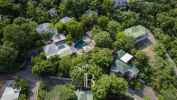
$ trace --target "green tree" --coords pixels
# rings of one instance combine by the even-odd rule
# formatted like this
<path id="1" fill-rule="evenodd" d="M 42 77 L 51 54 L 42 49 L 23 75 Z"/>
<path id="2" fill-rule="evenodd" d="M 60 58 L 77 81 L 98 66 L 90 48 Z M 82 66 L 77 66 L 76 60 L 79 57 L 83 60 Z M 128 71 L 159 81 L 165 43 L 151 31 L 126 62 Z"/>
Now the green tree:
<path id="1" fill-rule="evenodd" d="M 72 38 L 75 39 L 80 39 L 81 38 L 83 33 L 83 29 L 81 23 L 73 19 L 72 20 L 68 22 L 65 24 L 65 28 L 67 32 L 67 33 L 71 34 Z"/>
<path id="2" fill-rule="evenodd" d="M 32 71 L 33 74 L 42 75 L 48 75 L 48 74 L 52 75 L 56 74 L 57 70 L 55 63 L 52 63 L 52 61 L 45 60 L 37 57 L 38 58 L 33 58 L 33 62 Z"/>
<path id="3" fill-rule="evenodd" d="M 112 39 L 111 38 L 110 33 L 109 33 L 105 31 L 102 31 L 98 33 L 93 36 L 93 40 L 96 42 L 96 46 L 104 48 L 110 48 L 112 43 Z"/>
<path id="4" fill-rule="evenodd" d="M 113 47 L 119 49 L 123 49 L 127 51 L 128 51 L 134 48 L 135 47 L 135 43 L 133 38 L 131 37 L 126 36 L 125 33 L 121 32 L 118 32 L 116 35 L 116 40 L 113 44 Z"/>
<path id="5" fill-rule="evenodd" d="M 92 90 L 95 98 L 97 100 L 106 100 L 108 96 L 112 95 L 111 96 L 115 95 L 113 96 L 118 96 L 118 97 L 122 95 L 127 93 L 128 89 L 128 85 L 127 81 L 126 81 L 122 78 L 117 77 L 114 75 L 109 75 L 111 76 L 105 75 L 103 75 L 100 79 L 95 82 L 95 85 L 92 86 Z"/>
<path id="6" fill-rule="evenodd" d="M 28 0 L 26 10 L 27 15 L 30 17 L 36 17 L 34 16 L 35 12 L 35 6 L 32 1 L 33 0 Z"/>
<path id="7" fill-rule="evenodd" d="M 5 43 L 1 46 L 0 47 L 0 72 L 7 72 L 14 71 L 18 69 L 17 65 L 16 60 L 18 56 L 18 50 L 16 50 L 13 46 L 13 44 L 8 42 L 3 42 Z"/>
<path id="8" fill-rule="evenodd" d="M 40 38 L 38 34 L 37 35 L 35 30 L 36 26 L 36 23 L 34 22 L 29 22 L 27 23 L 23 23 L 19 25 L 15 24 L 11 24 L 6 26 L 4 29 L 3 34 L 3 41 L 9 41 L 13 43 L 14 43 L 15 49 L 16 47 L 18 51 L 19 50 L 22 54 L 33 48 L 37 47 L 36 46 L 37 41 L 41 39 Z"/>
<path id="9" fill-rule="evenodd" d="M 69 56 L 64 56 L 66 57 L 62 57 L 59 62 L 58 69 L 58 74 L 61 76 L 68 76 L 71 69 L 72 66 L 73 68 L 72 63 L 72 58 Z"/>
<path id="10" fill-rule="evenodd" d="M 122 31 L 122 27 L 120 23 L 116 21 L 112 20 L 108 22 L 107 26 L 107 30 L 111 33 L 111 37 L 115 38 L 115 34 L 118 32 Z"/>
<path id="11" fill-rule="evenodd" d="M 112 54 L 111 50 L 104 48 L 105 49 L 101 48 L 103 49 L 99 48 L 95 48 L 97 49 L 93 50 L 89 56 L 90 57 L 89 62 L 90 63 L 96 64 L 96 65 L 101 67 L 102 69 L 107 70 L 112 62 Z"/>
<path id="12" fill-rule="evenodd" d="M 77 97 L 74 91 L 74 87 L 71 85 L 59 85 L 55 86 L 49 93 L 47 93 L 45 100 L 77 100 Z"/>
<path id="13" fill-rule="evenodd" d="M 64 30 L 64 26 L 63 23 L 59 22 L 55 24 L 55 28 L 59 31 L 57 32 L 62 32 Z"/>
<path id="14" fill-rule="evenodd" d="M 113 0 L 103 0 L 101 4 L 101 9 L 102 7 L 101 12 L 104 14 L 109 15 L 113 12 L 113 8 L 114 4 Z"/>
<path id="15" fill-rule="evenodd" d="M 109 21 L 109 18 L 105 16 L 99 16 L 97 20 L 98 25 L 103 29 L 105 29 Z"/>
<path id="16" fill-rule="evenodd" d="M 87 73 L 89 75 L 93 75 L 95 79 L 99 79 L 99 78 L 103 73 L 102 69 L 98 66 L 94 64 L 82 64 L 78 65 L 72 68 L 71 73 L 70 71 L 70 76 L 73 82 L 77 82 L 78 83 L 79 82 L 82 86 L 84 82 L 84 74 Z"/>
<path id="17" fill-rule="evenodd" d="M 86 31 L 90 29 L 91 27 L 92 29 L 92 26 L 96 23 L 97 19 L 98 15 L 97 17 L 97 12 L 93 11 L 89 11 L 91 10 L 88 11 L 80 17 L 81 22 Z"/>

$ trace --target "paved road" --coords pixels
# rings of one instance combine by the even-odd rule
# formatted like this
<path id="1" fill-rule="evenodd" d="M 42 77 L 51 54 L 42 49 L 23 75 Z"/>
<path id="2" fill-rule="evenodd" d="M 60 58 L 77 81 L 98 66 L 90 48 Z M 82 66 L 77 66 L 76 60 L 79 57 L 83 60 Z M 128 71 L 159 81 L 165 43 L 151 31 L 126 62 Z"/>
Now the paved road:
<path id="1" fill-rule="evenodd" d="M 37 76 L 32 75 L 31 67 L 29 65 L 27 68 L 22 70 L 18 73 L 17 74 L 17 75 L 26 80 L 29 82 L 30 94 L 30 100 L 36 100 L 34 99 L 35 97 L 34 96 L 36 84 L 36 83 L 41 79 Z"/>

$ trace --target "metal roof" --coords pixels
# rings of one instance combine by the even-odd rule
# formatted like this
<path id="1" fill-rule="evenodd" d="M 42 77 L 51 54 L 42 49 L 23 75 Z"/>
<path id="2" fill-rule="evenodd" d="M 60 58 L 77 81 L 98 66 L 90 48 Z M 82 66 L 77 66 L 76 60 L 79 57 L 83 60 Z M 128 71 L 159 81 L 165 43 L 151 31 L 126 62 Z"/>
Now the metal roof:
<path id="1" fill-rule="evenodd" d="M 41 23 L 43 24 L 39 24 L 36 29 L 37 33 L 41 34 L 44 33 L 50 33 L 57 34 L 57 29 L 51 28 L 50 27 L 50 23 Z"/>
<path id="2" fill-rule="evenodd" d="M 61 23 L 66 23 L 72 19 L 72 18 L 66 16 L 61 19 L 60 20 Z"/>
<path id="3" fill-rule="evenodd" d="M 145 35 L 150 32 L 150 31 L 143 26 L 141 25 L 137 25 L 139 26 L 134 26 L 129 28 L 124 31 L 127 36 L 130 36 L 136 39 L 140 37 Z"/>
<path id="4" fill-rule="evenodd" d="M 120 58 L 124 63 L 127 63 L 134 57 L 128 53 L 125 54 L 125 55 Z"/>
<path id="5" fill-rule="evenodd" d="M 59 43 L 55 43 L 49 44 L 47 45 L 43 48 L 45 53 L 48 59 L 49 58 L 52 56 L 58 55 L 63 56 L 72 54 L 72 51 L 70 47 L 68 47 L 70 46 L 65 43 L 61 43 L 63 42 Z"/>

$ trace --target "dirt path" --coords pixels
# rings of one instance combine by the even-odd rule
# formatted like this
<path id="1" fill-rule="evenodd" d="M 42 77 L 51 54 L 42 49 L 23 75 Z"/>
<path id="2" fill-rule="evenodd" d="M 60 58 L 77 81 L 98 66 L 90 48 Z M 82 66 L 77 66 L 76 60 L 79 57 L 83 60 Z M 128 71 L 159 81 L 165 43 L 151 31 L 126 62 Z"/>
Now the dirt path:
<path id="1" fill-rule="evenodd" d="M 149 62 L 153 62 L 155 59 L 154 47 L 156 42 L 156 41 L 152 33 L 149 33 L 148 36 L 149 43 L 141 50 L 147 55 L 145 56 L 149 57 Z"/>

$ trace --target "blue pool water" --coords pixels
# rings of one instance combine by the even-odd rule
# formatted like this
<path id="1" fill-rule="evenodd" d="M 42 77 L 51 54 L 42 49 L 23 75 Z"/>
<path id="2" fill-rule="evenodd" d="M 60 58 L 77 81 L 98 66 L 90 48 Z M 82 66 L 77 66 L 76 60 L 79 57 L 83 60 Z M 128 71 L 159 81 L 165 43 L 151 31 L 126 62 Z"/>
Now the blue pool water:
<path id="1" fill-rule="evenodd" d="M 74 47 L 78 49 L 84 48 L 83 47 L 87 44 L 82 40 L 78 40 L 80 41 L 76 41 Z"/>

